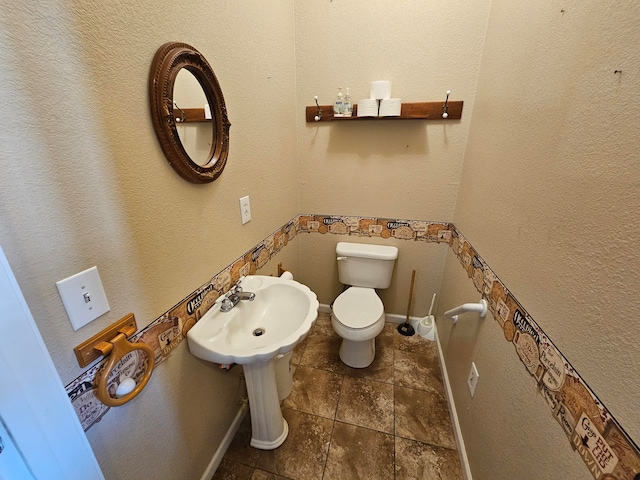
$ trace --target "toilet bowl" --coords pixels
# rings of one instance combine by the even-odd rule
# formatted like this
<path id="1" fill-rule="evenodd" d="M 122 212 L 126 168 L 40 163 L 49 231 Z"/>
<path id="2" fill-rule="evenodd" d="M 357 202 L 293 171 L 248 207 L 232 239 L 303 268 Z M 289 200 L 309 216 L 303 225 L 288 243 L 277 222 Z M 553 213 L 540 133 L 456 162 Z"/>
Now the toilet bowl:
<path id="1" fill-rule="evenodd" d="M 397 247 L 366 244 L 339 242 L 336 248 L 339 278 L 341 283 L 350 286 L 336 298 L 332 306 L 331 320 L 333 329 L 342 339 L 339 354 L 343 363 L 354 368 L 364 368 L 369 366 L 375 358 L 375 337 L 384 329 L 385 317 L 384 306 L 375 289 L 380 288 L 389 288 L 394 264 L 398 251 Z"/>
<path id="2" fill-rule="evenodd" d="M 354 368 L 364 368 L 370 365 L 375 357 L 375 338 L 383 330 L 385 322 L 385 316 L 383 304 L 373 288 L 351 287 L 337 297 L 334 303 L 331 318 L 332 326 L 334 330 L 343 340 L 340 347 L 339 354 L 342 361 L 347 365 Z"/>

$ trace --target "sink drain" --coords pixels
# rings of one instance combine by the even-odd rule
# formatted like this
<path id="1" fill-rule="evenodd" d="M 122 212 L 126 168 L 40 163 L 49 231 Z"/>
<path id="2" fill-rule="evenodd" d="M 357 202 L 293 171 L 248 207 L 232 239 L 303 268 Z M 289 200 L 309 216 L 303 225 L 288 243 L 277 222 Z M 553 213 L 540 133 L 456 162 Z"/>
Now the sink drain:
<path id="1" fill-rule="evenodd" d="M 256 336 L 260 336 L 264 334 L 265 333 L 265 329 L 263 328 L 257 328 L 253 331 L 253 335 Z"/>

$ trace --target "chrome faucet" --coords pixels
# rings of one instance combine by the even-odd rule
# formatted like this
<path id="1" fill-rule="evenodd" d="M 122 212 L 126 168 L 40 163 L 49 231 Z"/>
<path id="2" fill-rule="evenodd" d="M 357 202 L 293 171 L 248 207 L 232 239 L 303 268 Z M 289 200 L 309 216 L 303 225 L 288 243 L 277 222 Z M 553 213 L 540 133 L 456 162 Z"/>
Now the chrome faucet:
<path id="1" fill-rule="evenodd" d="M 242 280 L 241 278 L 227 293 L 221 303 L 220 311 L 224 312 L 228 312 L 236 306 L 241 300 L 245 300 L 252 301 L 255 299 L 255 293 L 251 292 L 243 292 L 240 283 Z"/>

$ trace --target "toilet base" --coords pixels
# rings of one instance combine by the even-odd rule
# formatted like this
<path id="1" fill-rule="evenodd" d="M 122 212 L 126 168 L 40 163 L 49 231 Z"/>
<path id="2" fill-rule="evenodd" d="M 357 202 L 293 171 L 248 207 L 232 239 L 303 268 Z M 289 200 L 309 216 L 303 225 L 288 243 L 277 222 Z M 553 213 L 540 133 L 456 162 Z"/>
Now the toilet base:
<path id="1" fill-rule="evenodd" d="M 343 338 L 339 351 L 339 355 L 343 363 L 352 368 L 365 368 L 372 364 L 375 357 L 375 337 L 369 340 L 357 341 L 348 340 Z"/>

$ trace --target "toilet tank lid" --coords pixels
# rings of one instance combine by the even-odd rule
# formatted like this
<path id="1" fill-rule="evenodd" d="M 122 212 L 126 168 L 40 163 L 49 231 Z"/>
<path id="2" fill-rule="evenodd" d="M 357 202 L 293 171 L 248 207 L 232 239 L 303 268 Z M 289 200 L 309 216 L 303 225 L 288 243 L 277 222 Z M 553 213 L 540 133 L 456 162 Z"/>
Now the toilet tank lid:
<path id="1" fill-rule="evenodd" d="M 384 260 L 393 260 L 397 259 L 398 253 L 398 248 L 394 246 L 387 246 L 367 244 L 344 242 L 339 242 L 336 247 L 336 253 L 341 256 L 377 259 Z"/>

